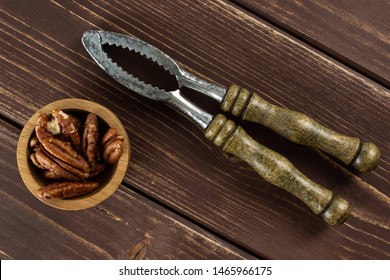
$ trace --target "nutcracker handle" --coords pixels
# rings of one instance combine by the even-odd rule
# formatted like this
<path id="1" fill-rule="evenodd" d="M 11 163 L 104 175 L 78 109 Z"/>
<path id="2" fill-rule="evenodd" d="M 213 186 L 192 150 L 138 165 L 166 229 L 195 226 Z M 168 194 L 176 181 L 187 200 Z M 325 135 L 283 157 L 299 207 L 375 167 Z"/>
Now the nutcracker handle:
<path id="1" fill-rule="evenodd" d="M 233 121 L 227 120 L 224 115 L 220 114 L 214 117 L 205 131 L 206 138 L 210 140 L 225 151 L 234 155 L 244 160 L 262 177 L 268 182 L 289 192 L 306 204 L 316 215 L 320 215 L 324 221 L 330 225 L 339 225 L 343 223 L 350 214 L 350 207 L 348 202 L 344 199 L 336 195 L 331 191 L 310 180 L 303 174 L 289 161 L 285 157 L 262 145 L 253 139 L 246 133 L 242 127 L 236 125 Z"/>
<path id="2" fill-rule="evenodd" d="M 262 98 L 258 95 L 236 85 L 232 85 L 228 89 L 221 104 L 221 109 L 226 112 L 230 112 L 235 116 L 241 116 L 242 119 L 258 123 L 267 127 L 289 140 L 296 143 L 306 145 L 320 150 L 330 154 L 337 158 L 347 165 L 351 164 L 357 170 L 361 172 L 366 172 L 374 170 L 380 161 L 380 152 L 378 148 L 375 144 L 368 142 L 363 143 L 357 138 L 344 135 L 327 128 L 305 114 L 273 105 Z"/>

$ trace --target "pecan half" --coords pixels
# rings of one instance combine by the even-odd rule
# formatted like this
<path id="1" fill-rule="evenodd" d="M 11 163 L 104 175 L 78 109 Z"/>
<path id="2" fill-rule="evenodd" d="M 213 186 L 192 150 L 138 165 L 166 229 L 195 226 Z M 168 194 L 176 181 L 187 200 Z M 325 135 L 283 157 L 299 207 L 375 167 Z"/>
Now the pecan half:
<path id="1" fill-rule="evenodd" d="M 46 169 L 37 159 L 35 151 L 34 153 L 31 153 L 30 155 L 30 159 L 35 166 L 41 169 Z"/>
<path id="2" fill-rule="evenodd" d="M 69 114 L 67 114 L 61 110 L 56 109 L 52 111 L 53 120 L 54 119 L 58 123 L 61 129 L 61 136 L 64 140 L 69 142 L 75 150 L 79 153 L 81 152 L 81 137 L 79 131 L 79 129 L 80 123 L 78 119 Z"/>
<path id="3" fill-rule="evenodd" d="M 112 165 L 116 163 L 119 159 L 121 156 L 123 152 L 123 143 L 122 145 L 123 140 L 118 138 L 114 140 L 108 143 L 107 143 L 103 149 L 103 158 L 106 163 Z"/>
<path id="4" fill-rule="evenodd" d="M 84 156 L 89 164 L 92 165 L 97 161 L 98 157 L 99 148 L 98 145 L 99 136 L 98 131 L 98 120 L 96 115 L 91 113 L 90 112 L 87 117 L 83 134 L 82 143 L 82 148 Z"/>
<path id="5" fill-rule="evenodd" d="M 117 138 L 117 130 L 114 128 L 110 127 L 102 138 L 101 140 L 101 144 L 103 147 L 108 143 Z"/>
<path id="6" fill-rule="evenodd" d="M 58 183 L 53 183 L 48 185 L 47 187 L 41 188 L 37 191 L 37 195 L 42 198 L 48 199 L 53 198 L 67 198 L 74 197 L 82 195 L 89 193 L 98 188 L 98 182 L 64 182 Z"/>
<path id="7" fill-rule="evenodd" d="M 35 157 L 37 161 L 43 168 L 55 173 L 56 176 L 67 180 L 70 181 L 77 181 L 81 180 L 79 178 L 63 168 L 55 162 L 48 157 L 46 155 L 43 151 L 44 150 L 38 148 L 36 152 L 35 153 Z"/>
<path id="8" fill-rule="evenodd" d="M 53 172 L 49 170 L 45 170 L 43 173 L 43 177 L 46 179 L 53 180 L 64 180 L 64 179 L 60 174 Z"/>
<path id="9" fill-rule="evenodd" d="M 102 137 L 101 144 L 103 147 L 102 152 L 103 156 L 103 160 L 107 163 L 111 165 L 115 164 L 119 159 L 121 156 L 123 152 L 123 145 L 124 137 L 117 134 L 117 130 L 114 128 L 109 128 L 104 136 Z"/>
<path id="10" fill-rule="evenodd" d="M 64 169 L 68 171 L 79 178 L 84 181 L 88 179 L 89 177 L 89 172 L 84 172 L 81 170 L 74 167 L 75 166 L 70 165 L 63 161 L 57 158 L 51 154 L 46 151 L 45 150 L 43 147 L 40 147 L 46 156 L 56 163 Z"/>

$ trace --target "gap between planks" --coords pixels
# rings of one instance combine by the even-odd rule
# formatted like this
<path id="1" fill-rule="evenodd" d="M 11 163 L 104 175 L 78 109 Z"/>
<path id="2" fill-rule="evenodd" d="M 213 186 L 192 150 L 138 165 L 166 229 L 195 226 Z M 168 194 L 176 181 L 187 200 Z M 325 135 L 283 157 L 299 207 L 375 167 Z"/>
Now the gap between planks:
<path id="1" fill-rule="evenodd" d="M 369 70 L 363 69 L 362 70 L 363 66 L 359 66 L 349 59 L 335 53 L 330 49 L 320 43 L 316 43 L 314 40 L 306 39 L 293 30 L 288 29 L 285 25 L 276 21 L 271 18 L 267 18 L 261 15 L 260 13 L 253 10 L 238 1 L 234 0 L 225 0 L 245 12 L 250 16 L 257 18 L 271 25 L 275 28 L 292 37 L 297 41 L 299 41 L 306 45 L 307 45 L 321 53 L 325 56 L 327 56 L 355 72 L 370 80 L 379 85 L 387 89 L 390 89 L 388 85 L 385 81 L 381 81 L 381 79 L 376 77 L 375 73 L 371 74 Z"/>
<path id="2" fill-rule="evenodd" d="M 205 231 L 211 235 L 227 243 L 252 256 L 257 259 L 266 259 L 266 257 L 258 254 L 256 252 L 252 251 L 238 243 L 231 240 L 225 236 L 207 227 L 201 223 L 187 216 L 168 205 L 151 196 L 137 188 L 133 186 L 129 183 L 123 180 L 122 185 L 141 196 L 146 199 L 159 206 L 176 215 L 199 228 Z"/>

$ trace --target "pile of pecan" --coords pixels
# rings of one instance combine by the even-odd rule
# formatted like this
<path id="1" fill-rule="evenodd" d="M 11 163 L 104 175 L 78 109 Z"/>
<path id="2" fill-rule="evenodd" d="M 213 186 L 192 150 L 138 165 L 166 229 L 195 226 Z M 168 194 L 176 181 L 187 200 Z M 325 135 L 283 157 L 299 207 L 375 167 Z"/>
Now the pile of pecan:
<path id="1" fill-rule="evenodd" d="M 37 195 L 43 198 L 68 198 L 83 195 L 91 192 L 98 188 L 98 183 L 89 180 L 94 178 L 105 170 L 107 164 L 112 165 L 118 161 L 123 152 L 123 145 L 124 137 L 118 135 L 115 128 L 109 128 L 102 138 L 99 137 L 99 132 L 98 119 L 95 114 L 89 113 L 86 118 L 84 125 L 75 117 L 60 110 L 54 110 L 49 114 L 41 114 L 37 119 L 35 130 L 35 134 L 30 141 L 30 147 L 32 151 L 30 155 L 30 159 L 34 165 L 43 170 L 42 175 L 45 179 L 52 180 L 53 182 L 39 189 Z"/>

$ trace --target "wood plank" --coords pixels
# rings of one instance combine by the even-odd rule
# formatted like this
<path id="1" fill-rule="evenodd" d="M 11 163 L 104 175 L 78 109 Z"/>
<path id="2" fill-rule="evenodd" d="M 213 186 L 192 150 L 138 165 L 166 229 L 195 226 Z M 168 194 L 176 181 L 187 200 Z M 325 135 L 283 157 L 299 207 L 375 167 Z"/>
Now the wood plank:
<path id="1" fill-rule="evenodd" d="M 282 28 L 334 57 L 382 83 L 388 87 L 390 86 L 390 19 L 389 15 L 390 1 L 369 1 L 361 0 L 339 1 L 314 0 L 304 1 L 296 0 L 292 1 L 274 0 L 270 1 L 264 0 L 238 0 L 234 2 Z"/>
<path id="2" fill-rule="evenodd" d="M 143 255 L 142 259 L 232 259 L 252 258 L 254 257 L 217 238 L 205 231 L 127 188 L 123 185 L 107 200 L 95 207 L 81 211 L 62 211 L 43 204 L 32 195 L 24 185 L 19 174 L 16 163 L 15 150 L 20 131 L 0 119 L 0 164 L 1 168 L 0 177 L 0 221 L 1 225 L 0 236 L 0 259 L 125 259 L 138 258 Z"/>
<path id="3" fill-rule="evenodd" d="M 103 104 L 117 113 L 126 127 L 133 146 L 133 161 L 126 178 L 126 182 L 162 203 L 253 252 L 268 258 L 296 259 L 371 258 L 389 258 L 389 223 L 389 156 L 389 91 L 355 72 L 242 10 L 223 1 L 145 1 L 141 3 L 133 1 L 111 3 L 39 1 L 32 7 L 22 1 L 10 1 L 1 2 L 1 70 L 0 85 L 2 97 L 0 110 L 3 115 L 22 125 L 40 107 L 52 101 L 69 96 L 90 99 Z M 80 38 L 84 30 L 97 28 L 132 34 L 159 47 L 191 70 L 222 84 L 236 82 L 249 89 L 265 93 L 263 97 L 278 104 L 307 113 L 329 127 L 377 143 L 383 152 L 381 164 L 377 170 L 368 174 L 356 174 L 348 168 L 324 155 L 284 140 L 266 129 L 247 123 L 242 124 L 253 137 L 284 155 L 313 180 L 337 192 L 353 204 L 352 216 L 343 227 L 331 228 L 309 212 L 303 204 L 288 194 L 268 184 L 245 164 L 224 154 L 205 140 L 201 132 L 190 122 L 166 106 L 132 94 L 112 80 L 93 63 L 81 45 Z M 212 107 L 206 100 L 199 100 L 201 105 Z M 50 25 L 54 20 L 59 24 Z"/>

